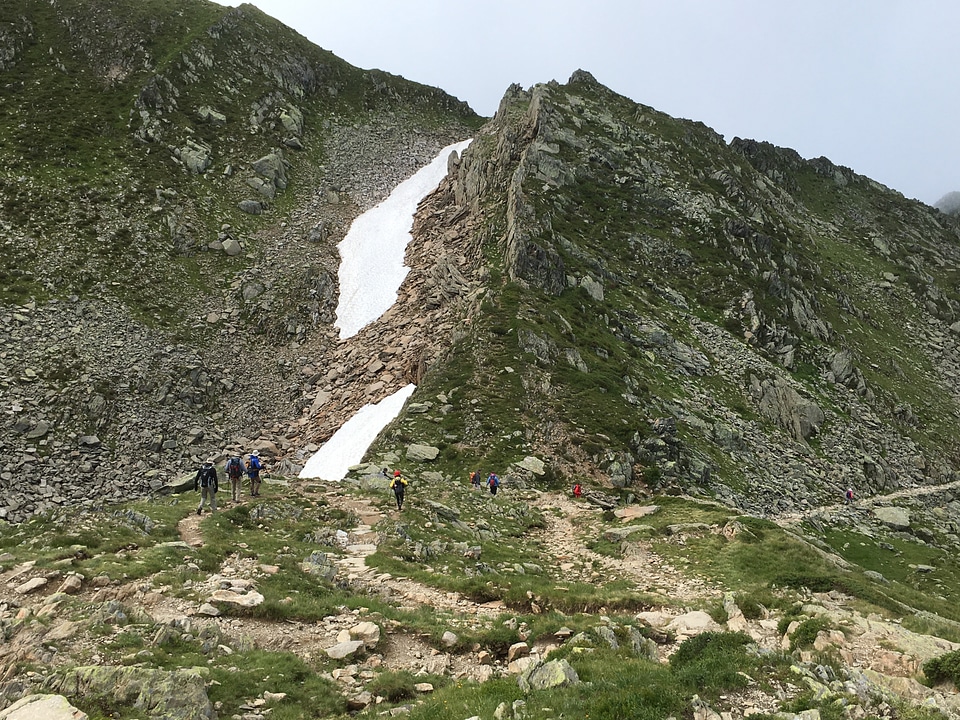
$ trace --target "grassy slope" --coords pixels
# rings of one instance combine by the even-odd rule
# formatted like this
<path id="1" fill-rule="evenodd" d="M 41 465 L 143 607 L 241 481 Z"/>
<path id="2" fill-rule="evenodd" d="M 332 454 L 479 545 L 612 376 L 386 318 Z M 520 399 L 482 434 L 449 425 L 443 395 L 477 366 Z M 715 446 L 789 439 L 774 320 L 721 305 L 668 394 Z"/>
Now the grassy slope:
<path id="1" fill-rule="evenodd" d="M 466 106 L 441 92 L 379 71 L 361 71 L 316 46 L 249 4 L 234 10 L 202 0 L 99 3 L 69 0 L 52 5 L 38 0 L 16 0 L 3 26 L 17 52 L 0 74 L 6 89 L 0 120 L 0 194 L 3 218 L 25 238 L 7 244 L 14 255 L 2 298 L 16 303 L 53 294 L 104 292 L 117 295 L 145 321 L 177 323 L 190 297 L 210 291 L 224 274 L 243 268 L 243 259 L 214 260 L 197 248 L 215 238 L 221 225 L 230 224 L 236 237 L 246 237 L 273 220 L 249 216 L 237 210 L 239 200 L 255 195 L 245 183 L 247 164 L 279 147 L 288 134 L 278 119 L 281 111 L 294 105 L 304 114 L 303 152 L 286 152 L 292 182 L 311 176 L 311 168 L 323 162 L 325 124 L 376 122 L 381 113 L 428 131 L 452 123 L 476 124 L 478 118 Z M 174 150 L 192 142 L 210 148 L 213 165 L 202 175 L 191 175 L 173 158 Z M 228 118 L 223 126 L 202 121 L 198 110 L 210 106 Z M 136 292 L 145 285 L 175 289 L 178 299 Z M 278 212 L 288 208 L 294 194 L 282 192 L 275 202 Z M 147 126 L 155 140 L 143 143 L 134 136 Z M 70 273 L 44 273 L 62 262 L 70 266 Z"/>
<path id="2" fill-rule="evenodd" d="M 662 717 L 662 713 L 682 713 L 692 695 L 723 706 L 723 695 L 739 692 L 748 676 L 765 689 L 791 682 L 791 655 L 755 655 L 737 635 L 705 636 L 685 644 L 667 666 L 632 657 L 625 629 L 636 610 L 652 607 L 643 592 L 632 583 L 600 577 L 593 585 L 572 583 L 551 548 L 539 546 L 538 494 L 507 489 L 495 502 L 451 483 L 416 479 L 401 524 L 390 518 L 377 527 L 389 538 L 371 559 L 382 570 L 448 591 L 463 592 L 479 601 L 501 598 L 509 607 L 499 619 L 483 622 L 423 606 L 415 611 L 400 609 L 348 583 L 331 584 L 301 571 L 300 560 L 317 551 L 337 555 L 334 532 L 354 528 L 359 518 L 319 497 L 309 485 L 281 486 L 267 483 L 263 500 L 231 508 L 202 520 L 203 548 L 191 549 L 175 544 L 177 522 L 193 513 L 197 495 L 188 493 L 125 506 L 69 511 L 14 527 L 0 527 L 0 568 L 6 570 L 28 560 L 37 562 L 32 574 L 70 571 L 123 583 L 144 583 L 192 603 L 203 601 L 197 585 L 226 564 L 274 564 L 280 571 L 257 582 L 266 602 L 251 611 L 232 609 L 227 613 L 288 628 L 311 624 L 350 608 L 394 632 L 418 634 L 445 651 L 440 635 L 453 627 L 461 639 L 452 652 L 470 653 L 476 645 L 501 658 L 519 638 L 517 627 L 529 629 L 528 642 L 548 641 L 561 626 L 590 633 L 600 612 L 620 635 L 621 649 L 583 652 L 568 644 L 553 657 L 568 659 L 583 680 L 594 684 L 525 696 L 510 677 L 478 685 L 437 676 L 425 678 L 381 668 L 369 689 L 399 704 L 415 697 L 414 682 L 433 681 L 437 692 L 420 698 L 412 717 L 461 719 L 464 712 L 488 714 L 499 704 L 525 698 L 531 718 L 555 717 L 558 712 L 594 717 Z M 754 618 L 764 605 L 785 626 L 790 619 L 811 622 L 800 604 L 810 599 L 806 588 L 847 592 L 863 613 L 875 612 L 917 623 L 904 604 L 959 621 L 952 598 L 958 589 L 954 574 L 939 574 L 937 594 L 916 586 L 910 564 L 919 561 L 941 562 L 915 544 L 896 542 L 902 554 L 892 557 L 873 540 L 847 552 L 847 559 L 871 567 L 880 562 L 890 583 L 883 586 L 863 576 L 859 568 L 843 572 L 808 545 L 772 524 L 688 500 L 661 498 L 659 511 L 643 519 L 652 547 L 690 576 L 702 575 L 733 590 L 742 609 Z M 79 664 L 90 662 L 83 652 L 97 652 L 103 663 L 172 669 L 204 666 L 211 681 L 210 697 L 230 711 L 264 691 L 289 693 L 273 712 L 277 718 L 344 715 L 346 698 L 323 675 L 345 665 L 320 654 L 258 650 L 234 637 L 218 636 L 215 642 L 235 649 L 227 655 L 204 648 L 211 635 L 165 640 L 139 607 L 125 605 L 126 621 L 103 620 L 103 605 L 72 598 L 61 611 L 101 638 L 95 645 L 58 641 L 64 656 Z M 137 711 L 115 700 L 77 697 L 74 702 L 95 717 L 135 717 Z M 679 545 L 667 529 L 677 522 L 701 522 L 716 528 L 736 522 L 736 534 L 693 533 Z M 344 503 L 365 498 L 386 510 L 387 493 L 364 491 L 346 482 L 340 490 Z M 457 547 L 479 543 L 485 571 L 477 575 Z M 828 718 L 838 704 L 828 698 L 799 700 L 795 708 L 820 707 Z M 463 526 L 442 520 L 426 500 L 458 510 Z M 622 523 L 597 516 L 591 521 L 591 534 Z M 427 561 L 415 558 L 411 550 L 427 544 L 435 550 Z M 929 625 L 921 629 L 951 637 L 950 624 Z M 726 619 L 718 600 L 703 607 L 720 620 Z M 4 632 L 14 638 L 22 625 L 4 622 Z M 618 556 L 620 548 L 599 544 L 596 549 Z M 816 635 L 795 638 L 795 652 Z M 530 611 L 530 596 L 548 610 Z M 827 539 L 853 547 L 850 536 Z"/>

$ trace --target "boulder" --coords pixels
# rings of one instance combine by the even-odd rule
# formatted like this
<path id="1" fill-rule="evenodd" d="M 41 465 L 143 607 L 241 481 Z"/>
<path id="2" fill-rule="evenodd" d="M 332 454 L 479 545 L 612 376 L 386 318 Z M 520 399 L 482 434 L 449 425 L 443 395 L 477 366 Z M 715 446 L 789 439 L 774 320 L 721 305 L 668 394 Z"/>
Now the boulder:
<path id="1" fill-rule="evenodd" d="M 533 665 L 520 675 L 518 679 L 519 686 L 525 693 L 534 690 L 542 690 L 559 687 L 564 687 L 580 683 L 579 677 L 567 660 L 561 659 Z"/>
<path id="2" fill-rule="evenodd" d="M 878 507 L 874 509 L 874 515 L 879 521 L 888 527 L 895 530 L 908 530 L 910 527 L 910 515 L 909 511 L 903 508 L 891 506 L 885 507 Z"/>
<path id="3" fill-rule="evenodd" d="M 530 651 L 529 645 L 525 642 L 518 642 L 510 646 L 508 650 L 507 661 L 511 662 L 517 658 L 529 655 Z"/>
<path id="4" fill-rule="evenodd" d="M 201 121 L 209 123 L 216 126 L 222 126 L 226 124 L 227 120 L 226 116 L 222 113 L 208 106 L 203 106 L 197 111 Z"/>
<path id="5" fill-rule="evenodd" d="M 380 640 L 381 634 L 381 629 L 377 624 L 368 621 L 364 621 L 349 629 L 349 636 L 354 640 L 359 640 L 363 642 L 366 649 L 370 650 L 376 647 Z"/>
<path id="6" fill-rule="evenodd" d="M 353 640 L 338 643 L 325 651 L 328 656 L 332 659 L 342 659 L 353 656 L 366 646 L 362 640 Z"/>
<path id="7" fill-rule="evenodd" d="M 269 182 L 277 189 L 282 189 L 286 188 L 287 184 L 283 159 L 276 153 L 271 153 L 260 158 L 252 163 L 252 168 L 255 173 Z"/>
<path id="8" fill-rule="evenodd" d="M 407 447 L 406 456 L 407 460 L 414 462 L 432 461 L 436 459 L 440 452 L 438 448 L 432 446 L 417 444 L 412 444 Z"/>
<path id="9" fill-rule="evenodd" d="M 546 467 L 544 462 L 538 458 L 533 456 L 527 456 L 522 460 L 514 464 L 514 466 L 538 476 L 544 475 L 546 471 Z"/>
<path id="10" fill-rule="evenodd" d="M 241 253 L 243 249 L 239 241 L 232 237 L 226 237 L 222 243 L 222 250 L 229 256 L 235 256 Z"/>
<path id="11" fill-rule="evenodd" d="M 61 695 L 30 695 L 19 700 L 0 712 L 0 720 L 87 720 L 87 714 L 72 706 L 66 698 Z"/>
<path id="12" fill-rule="evenodd" d="M 211 166 L 212 162 L 210 155 L 210 149 L 193 143 L 188 143 L 188 145 L 179 149 L 177 153 L 185 168 L 192 174 L 202 174 Z"/>
<path id="13" fill-rule="evenodd" d="M 628 540 L 632 535 L 641 533 L 645 535 L 652 535 L 656 533 L 656 529 L 648 525 L 632 525 L 627 527 L 610 528 L 604 531 L 602 536 L 604 540 L 615 543 L 620 543 Z"/>
<path id="14" fill-rule="evenodd" d="M 204 669 L 181 669 L 169 671 L 138 667 L 84 666 L 71 669 L 47 679 L 47 687 L 54 692 L 66 692 L 74 699 L 103 697 L 112 698 L 119 704 L 130 705 L 156 718 L 167 717 L 182 720 L 210 720 L 215 717 L 213 706 L 206 694 L 204 674 Z"/>
<path id="15" fill-rule="evenodd" d="M 709 614 L 703 611 L 692 611 L 682 615 L 678 616 L 665 626 L 665 629 L 675 632 L 678 635 L 697 635 L 704 632 L 711 631 L 720 631 L 721 627 L 711 618 Z"/>
<path id="16" fill-rule="evenodd" d="M 230 590 L 217 590 L 212 594 L 208 600 L 209 603 L 224 603 L 240 607 L 249 608 L 254 607 L 262 603 L 265 599 L 263 595 L 257 592 L 253 591 L 241 594 Z"/>

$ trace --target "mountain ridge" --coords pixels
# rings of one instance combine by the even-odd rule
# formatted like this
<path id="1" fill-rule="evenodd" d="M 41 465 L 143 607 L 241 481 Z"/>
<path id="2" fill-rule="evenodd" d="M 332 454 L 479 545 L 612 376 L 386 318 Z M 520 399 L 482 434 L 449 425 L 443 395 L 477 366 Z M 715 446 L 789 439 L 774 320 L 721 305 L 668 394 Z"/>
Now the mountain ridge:
<path id="1" fill-rule="evenodd" d="M 0 627 L 18 640 L 7 668 L 18 694 L 34 688 L 30 661 L 52 657 L 41 642 L 52 579 L 82 591 L 76 612 L 87 620 L 74 662 L 87 661 L 99 624 L 138 651 L 135 659 L 110 651 L 105 673 L 142 660 L 157 677 L 184 663 L 213 664 L 216 682 L 229 684 L 217 615 L 202 607 L 217 582 L 230 586 L 226 618 L 305 625 L 370 612 L 396 643 L 415 635 L 473 668 L 495 658 L 500 675 L 474 688 L 443 687 L 461 717 L 472 707 L 519 717 L 509 646 L 534 637 L 604 690 L 585 707 L 577 689 L 550 697 L 575 716 L 712 715 L 692 700 L 679 667 L 686 656 L 707 657 L 713 631 L 740 669 L 782 689 L 783 712 L 837 714 L 845 703 L 882 718 L 923 710 L 879 707 L 843 644 L 875 615 L 925 638 L 924 662 L 956 640 L 957 449 L 960 360 L 960 221 L 845 168 L 760 141 L 724 138 L 701 123 L 673 118 L 607 89 L 581 69 L 567 81 L 508 88 L 494 117 L 484 120 L 444 92 L 345 64 L 249 6 L 229 10 L 186 0 L 147 3 L 19 0 L 0 21 L 0 81 L 17 99 L 0 107 L 0 236 L 9 258 L 0 295 L 0 386 L 3 390 Z M 399 300 L 381 319 L 341 342 L 334 327 L 339 243 L 352 221 L 445 146 L 474 137 L 416 213 Z M 409 383 L 419 389 L 330 498 L 298 475 L 308 456 L 358 409 Z M 202 517 L 193 506 L 191 465 L 254 449 L 268 462 L 269 494 Z M 683 602 L 650 591 L 656 576 L 611 571 L 640 557 L 681 567 L 685 579 L 735 594 L 687 599 L 720 624 L 689 644 L 636 617 L 658 609 L 674 616 Z M 269 662 L 294 662 L 289 674 L 312 688 L 295 703 L 319 714 L 346 713 L 347 691 L 319 685 L 357 672 L 271 643 Z M 411 612 L 373 591 L 393 579 L 504 611 L 480 627 L 423 606 Z M 412 481 L 409 516 L 359 521 L 385 503 L 383 467 L 401 467 Z M 885 655 L 911 702 L 919 706 L 921 661 L 905 644 Z M 733 653 L 747 641 L 728 623 L 743 608 L 774 647 Z M 496 501 L 466 488 L 467 473 L 498 471 L 505 485 Z M 129 600 L 175 604 L 171 628 L 122 606 Z M 621 665 L 665 688 L 659 697 L 641 695 L 633 682 L 609 686 Z M 195 698 L 218 697 L 232 712 L 248 701 L 247 688 L 231 687 Z M 360 684 L 414 682 L 385 674 L 374 652 Z M 788 690 L 788 669 L 795 662 L 818 699 Z M 238 640 L 240 666 L 258 668 L 260 648 Z M 557 556 L 542 545 L 563 532 L 579 535 Z M 587 489 L 582 511 L 564 497 L 575 479 Z M 185 545 L 177 527 L 203 528 L 202 547 Z M 380 578 L 359 582 L 350 569 L 359 556 Z M 586 635 L 585 645 L 550 640 L 562 627 Z M 722 708 L 723 681 L 707 687 L 710 703 Z M 41 680 L 61 689 L 74 676 L 52 673 Z M 440 712 L 440 703 L 422 699 L 412 713 Z M 448 624 L 474 641 L 443 641 Z M 811 607 L 847 608 L 827 622 Z M 577 515 L 578 522 L 551 523 L 543 514 Z M 618 715 L 609 703 L 644 697 Z M 857 502 L 838 505 L 848 486 Z"/>

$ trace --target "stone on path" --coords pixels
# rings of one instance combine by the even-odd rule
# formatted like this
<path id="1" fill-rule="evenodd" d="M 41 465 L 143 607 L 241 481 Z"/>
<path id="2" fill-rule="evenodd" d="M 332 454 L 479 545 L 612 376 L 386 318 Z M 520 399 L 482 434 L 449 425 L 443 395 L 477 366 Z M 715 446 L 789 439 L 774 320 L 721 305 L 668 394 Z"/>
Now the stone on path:
<path id="1" fill-rule="evenodd" d="M 338 643 L 324 652 L 332 659 L 343 659 L 351 656 L 357 653 L 360 649 L 364 647 L 364 642 L 359 640 L 347 641 Z"/>

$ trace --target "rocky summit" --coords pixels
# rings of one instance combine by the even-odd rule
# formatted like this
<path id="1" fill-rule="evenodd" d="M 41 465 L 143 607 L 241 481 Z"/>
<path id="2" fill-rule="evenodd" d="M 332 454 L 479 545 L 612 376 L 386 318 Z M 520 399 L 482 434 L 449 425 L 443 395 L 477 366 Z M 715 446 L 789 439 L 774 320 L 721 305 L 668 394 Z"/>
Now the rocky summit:
<path id="1" fill-rule="evenodd" d="M 11 0 L 0 12 L 0 410 L 0 630 L 16 641 L 0 654 L 0 718 L 69 700 L 93 717 L 217 717 L 305 717 L 384 711 L 443 718 L 650 717 L 957 717 L 950 668 L 960 635 L 957 437 L 960 426 L 960 219 L 949 202 L 931 208 L 824 158 L 809 159 L 761 140 L 723 137 L 699 122 L 677 119 L 617 94 L 582 70 L 561 82 L 507 88 L 495 117 L 482 118 L 449 94 L 384 72 L 354 68 L 248 4 L 232 9 L 201 0 Z M 449 145 L 472 141 L 416 211 L 405 262 L 411 268 L 392 309 L 350 338 L 337 338 L 338 245 L 356 219 Z M 297 480 L 308 457 L 356 412 L 413 382 L 418 389 L 340 486 Z M 224 503 L 225 513 L 199 515 L 190 492 L 197 464 L 257 450 L 266 463 L 266 497 Z M 389 515 L 382 467 L 401 467 L 411 480 L 405 520 Z M 614 661 L 662 689 L 649 697 L 603 672 Z M 504 479 L 496 500 L 470 490 L 465 478 L 475 469 Z M 736 659 L 736 679 L 695 674 L 719 650 Z M 230 655 L 249 676 L 235 687 L 220 665 Z M 287 680 L 251 683 L 265 661 Z"/>

